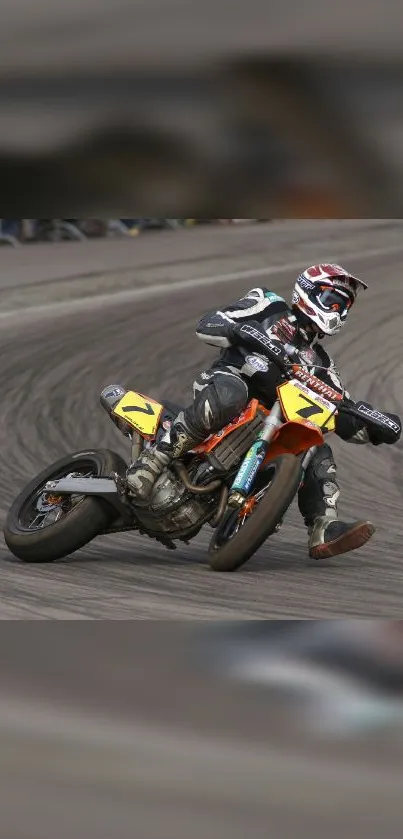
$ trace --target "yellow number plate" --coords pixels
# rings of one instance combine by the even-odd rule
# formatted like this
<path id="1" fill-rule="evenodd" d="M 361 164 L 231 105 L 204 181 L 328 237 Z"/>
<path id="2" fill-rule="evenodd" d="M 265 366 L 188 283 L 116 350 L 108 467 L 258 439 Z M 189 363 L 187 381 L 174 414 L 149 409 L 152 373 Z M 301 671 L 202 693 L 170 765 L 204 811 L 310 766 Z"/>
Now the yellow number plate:
<path id="1" fill-rule="evenodd" d="M 156 433 L 163 408 L 161 404 L 138 393 L 128 391 L 113 410 L 116 415 L 123 418 L 132 426 L 144 436 L 149 437 L 153 437 Z"/>
<path id="2" fill-rule="evenodd" d="M 305 420 L 317 426 L 323 430 L 331 431 L 335 431 L 335 416 L 331 416 L 335 411 L 336 405 L 327 400 L 296 380 L 293 380 L 282 385 L 280 385 L 278 389 L 283 412 L 285 417 L 289 421 L 298 421 Z"/>

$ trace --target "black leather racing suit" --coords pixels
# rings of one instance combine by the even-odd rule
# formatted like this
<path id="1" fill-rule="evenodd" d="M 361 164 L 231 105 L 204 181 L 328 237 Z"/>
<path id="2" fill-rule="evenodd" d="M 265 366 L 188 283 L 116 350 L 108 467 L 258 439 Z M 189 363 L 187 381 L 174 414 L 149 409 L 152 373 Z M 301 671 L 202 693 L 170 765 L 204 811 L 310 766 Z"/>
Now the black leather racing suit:
<path id="1" fill-rule="evenodd" d="M 276 366 L 246 346 L 234 344 L 233 337 L 234 324 L 249 323 L 259 324 L 270 338 L 279 341 L 276 331 L 281 323 L 289 326 L 293 335 L 292 344 L 299 350 L 301 360 L 309 371 L 340 392 L 344 389 L 332 359 L 320 343 L 310 344 L 306 333 L 300 330 L 295 316 L 283 298 L 265 288 L 259 287 L 251 290 L 243 297 L 232 304 L 218 311 L 206 314 L 199 322 L 196 335 L 204 342 L 221 349 L 220 354 L 208 370 L 201 373 L 194 382 L 194 403 L 177 417 L 189 430 L 195 439 L 201 440 L 220 429 L 239 414 L 251 398 L 258 397 L 270 408 L 277 398 L 276 387 L 281 381 L 281 374 Z M 299 493 L 299 509 L 308 527 L 317 516 L 331 515 L 336 512 L 337 501 L 340 493 L 336 477 L 336 466 L 331 448 L 327 443 L 318 449 L 308 468 L 304 484 Z M 344 439 L 357 443 L 370 442 L 365 428 L 356 428 L 353 423 Z"/>

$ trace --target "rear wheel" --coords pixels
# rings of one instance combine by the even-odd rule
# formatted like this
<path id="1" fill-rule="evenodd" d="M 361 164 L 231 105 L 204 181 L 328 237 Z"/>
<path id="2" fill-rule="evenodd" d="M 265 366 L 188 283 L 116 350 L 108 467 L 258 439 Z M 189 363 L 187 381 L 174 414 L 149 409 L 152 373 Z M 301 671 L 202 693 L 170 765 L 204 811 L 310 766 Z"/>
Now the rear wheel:
<path id="1" fill-rule="evenodd" d="M 241 509 L 233 510 L 229 509 L 214 534 L 209 545 L 208 555 L 210 567 L 217 572 L 233 572 L 242 566 L 274 531 L 286 512 L 298 491 L 302 475 L 301 461 L 293 455 L 287 454 L 274 459 L 268 468 L 267 481 L 266 486 L 250 495 Z"/>
<path id="2" fill-rule="evenodd" d="M 74 552 L 89 542 L 107 527 L 116 515 L 114 508 L 102 499 L 80 495 L 56 496 L 44 491 L 45 486 L 48 481 L 69 476 L 92 477 L 109 476 L 113 470 L 124 476 L 126 468 L 125 462 L 118 454 L 106 449 L 74 453 L 65 457 L 48 467 L 30 482 L 13 503 L 9 511 L 4 530 L 5 542 L 12 553 L 22 561 L 32 563 L 51 562 Z"/>

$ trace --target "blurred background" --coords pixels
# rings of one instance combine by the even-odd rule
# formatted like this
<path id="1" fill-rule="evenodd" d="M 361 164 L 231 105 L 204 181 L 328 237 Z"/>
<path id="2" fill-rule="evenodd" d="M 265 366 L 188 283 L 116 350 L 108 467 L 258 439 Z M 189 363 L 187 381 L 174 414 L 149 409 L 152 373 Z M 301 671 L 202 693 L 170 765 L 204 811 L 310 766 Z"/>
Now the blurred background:
<path id="1" fill-rule="evenodd" d="M 24 0 L 3 0 L 0 42 L 3 72 L 0 87 L 0 168 L 4 203 L 12 212 L 23 205 L 27 211 L 67 209 L 85 216 L 99 213 L 108 216 L 137 207 L 163 215 L 222 216 L 225 211 L 250 209 L 268 217 L 347 217 L 398 216 L 402 207 L 402 68 L 399 37 L 402 22 L 399 4 L 342 0 L 336 7 L 313 0 L 305 2 L 270 0 L 199 2 L 192 0 L 117 0 L 111 5 L 101 0 L 74 0 L 63 7 L 44 0 L 33 5 Z"/>
<path id="2" fill-rule="evenodd" d="M 262 219 L 202 219 L 180 218 L 176 219 L 156 218 L 110 219 L 73 218 L 65 219 L 0 219 L 0 245 L 9 245 L 16 247 L 20 244 L 43 242 L 57 243 L 71 241 L 85 241 L 89 239 L 96 239 L 133 237 L 147 231 L 170 230 L 177 230 L 202 224 L 212 223 L 222 225 L 246 223 L 251 221 L 260 222 L 269 221 Z"/>
<path id="3" fill-rule="evenodd" d="M 130 839 L 205 839 L 206 835 L 228 839 L 287 837 L 362 839 L 399 838 L 401 829 L 401 807 L 403 736 L 403 694 L 402 622 L 352 621 L 301 621 L 213 623 L 103 622 L 96 624 L 15 625 L 0 637 L 0 780 L 1 836 L 10 839 L 47 839 L 85 836 L 89 839 Z"/>

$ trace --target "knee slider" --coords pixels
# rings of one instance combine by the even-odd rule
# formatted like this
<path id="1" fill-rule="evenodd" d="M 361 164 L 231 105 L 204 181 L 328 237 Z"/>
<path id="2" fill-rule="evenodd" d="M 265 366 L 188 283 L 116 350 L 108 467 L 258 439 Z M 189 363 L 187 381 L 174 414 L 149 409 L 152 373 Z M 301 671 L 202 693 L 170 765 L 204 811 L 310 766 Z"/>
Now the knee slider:
<path id="1" fill-rule="evenodd" d="M 240 378 L 234 375 L 220 375 L 215 378 L 213 385 L 215 389 L 217 402 L 221 413 L 220 419 L 223 425 L 235 418 L 243 409 L 247 403 L 248 395 L 248 390 L 244 381 Z"/>
<path id="2" fill-rule="evenodd" d="M 234 375 L 219 374 L 196 396 L 193 408 L 192 424 L 202 427 L 207 434 L 219 430 L 237 416 L 243 409 L 247 403 L 248 395 L 247 385 L 241 379 Z"/>

